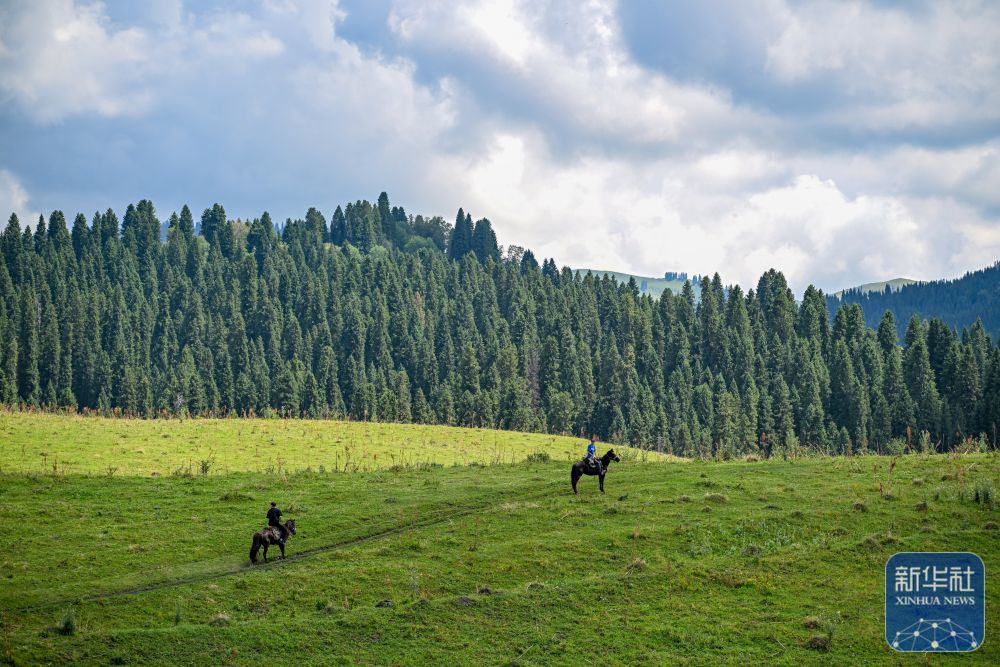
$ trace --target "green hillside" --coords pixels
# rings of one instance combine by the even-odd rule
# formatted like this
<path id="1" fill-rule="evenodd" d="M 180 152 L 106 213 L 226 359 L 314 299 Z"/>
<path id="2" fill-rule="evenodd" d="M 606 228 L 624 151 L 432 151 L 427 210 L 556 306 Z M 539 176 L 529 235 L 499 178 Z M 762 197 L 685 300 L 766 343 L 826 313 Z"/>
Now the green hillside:
<path id="1" fill-rule="evenodd" d="M 584 276 L 589 272 L 598 277 L 607 275 L 622 283 L 627 283 L 630 278 L 634 278 L 642 293 L 648 294 L 656 300 L 665 290 L 670 289 L 675 294 L 680 294 L 685 281 L 679 280 L 666 280 L 662 277 L 658 278 L 637 275 L 619 272 L 593 269 L 575 269 L 575 273 Z M 698 290 L 696 285 L 693 285 L 697 299 Z M 642 284 L 646 282 L 646 289 L 642 290 Z"/>
<path id="2" fill-rule="evenodd" d="M 204 464 L 212 472 L 285 472 L 321 468 L 332 471 L 370 471 L 400 466 L 516 463 L 539 451 L 557 460 L 576 460 L 584 454 L 586 440 L 564 436 L 467 428 L 444 428 L 421 425 L 324 420 L 224 419 L 149 420 L 0 412 L 0 472 L 86 474 L 163 475 L 198 469 Z M 659 458 L 665 455 L 634 449 L 636 457 Z"/>
<path id="3" fill-rule="evenodd" d="M 845 292 L 855 290 L 861 293 L 879 292 L 883 292 L 888 285 L 893 291 L 897 291 L 903 287 L 908 285 L 921 284 L 921 281 L 905 278 L 896 278 L 887 281 L 867 283 L 854 287 L 843 289 L 832 294 L 832 296 L 839 298 L 843 296 Z"/>
<path id="4" fill-rule="evenodd" d="M 39 470 L 27 447 L 5 450 L 10 472 L 0 474 L 4 527 L 21 532 L 0 554 L 3 660 L 13 664 L 471 664 L 834 664 L 898 664 L 899 658 L 883 641 L 883 568 L 887 557 L 898 550 L 976 551 L 995 578 L 999 512 L 994 505 L 1000 470 L 996 455 L 819 458 L 725 463 L 656 461 L 629 453 L 609 471 L 605 496 L 593 478 L 583 479 L 578 497 L 570 493 L 568 463 L 537 455 L 528 462 L 447 466 L 416 464 L 353 474 L 312 468 L 241 472 L 223 456 L 208 472 L 180 470 L 165 475 L 81 474 Z M 283 560 L 251 567 L 246 553 L 272 498 L 299 526 Z M 994 623 L 976 654 L 962 656 L 963 664 L 997 664 L 1000 648 Z M 115 447 L 133 448 L 134 437 L 106 429 Z M 81 455 L 109 445 L 81 433 Z M 462 440 L 463 433 L 436 426 L 436 441 Z M 81 420 L 67 419 L 61 435 L 72 442 Z M 990 578 L 987 605 L 997 609 L 1000 587 Z M 498 433 L 501 444 L 518 434 Z"/>

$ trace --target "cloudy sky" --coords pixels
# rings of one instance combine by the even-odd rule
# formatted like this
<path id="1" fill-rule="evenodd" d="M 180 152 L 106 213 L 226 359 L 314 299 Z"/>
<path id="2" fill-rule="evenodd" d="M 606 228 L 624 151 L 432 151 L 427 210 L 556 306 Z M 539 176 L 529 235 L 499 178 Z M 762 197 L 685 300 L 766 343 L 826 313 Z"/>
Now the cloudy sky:
<path id="1" fill-rule="evenodd" d="M 218 200 L 233 217 L 301 217 L 310 205 L 330 214 L 338 203 L 377 196 L 382 189 L 410 212 L 453 218 L 458 206 L 494 222 L 501 242 L 525 245 L 564 264 L 658 275 L 665 271 L 720 272 L 726 281 L 750 285 L 770 266 L 783 270 L 797 292 L 811 282 L 827 290 L 894 277 L 953 277 L 1000 259 L 1000 4 L 988 1 L 813 2 L 792 0 L 676 2 L 569 0 L 564 2 L 365 0 L 147 1 L 0 0 L 0 213 L 28 219 L 55 209 L 89 213 L 150 197 L 163 219 L 186 202 L 197 212 Z"/>

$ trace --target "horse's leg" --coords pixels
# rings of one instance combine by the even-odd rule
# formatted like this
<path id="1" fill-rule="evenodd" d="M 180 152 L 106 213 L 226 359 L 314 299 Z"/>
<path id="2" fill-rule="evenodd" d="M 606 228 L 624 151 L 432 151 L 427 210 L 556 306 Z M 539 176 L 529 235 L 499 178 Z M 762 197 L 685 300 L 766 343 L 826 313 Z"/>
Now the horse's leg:
<path id="1" fill-rule="evenodd" d="M 578 494 L 577 488 L 577 484 L 579 479 L 579 476 L 575 468 L 571 468 L 571 481 L 574 494 Z"/>
<path id="2" fill-rule="evenodd" d="M 267 561 L 267 556 L 269 545 L 269 541 L 264 541 L 263 546 L 263 557 L 265 564 Z"/>
<path id="3" fill-rule="evenodd" d="M 604 487 L 605 473 L 604 475 L 603 473 L 599 475 L 600 489 L 601 493 L 604 493 Z"/>
<path id="4" fill-rule="evenodd" d="M 281 558 L 284 559 L 285 557 L 285 545 L 284 541 L 280 541 L 279 544 L 280 549 L 281 553 Z"/>

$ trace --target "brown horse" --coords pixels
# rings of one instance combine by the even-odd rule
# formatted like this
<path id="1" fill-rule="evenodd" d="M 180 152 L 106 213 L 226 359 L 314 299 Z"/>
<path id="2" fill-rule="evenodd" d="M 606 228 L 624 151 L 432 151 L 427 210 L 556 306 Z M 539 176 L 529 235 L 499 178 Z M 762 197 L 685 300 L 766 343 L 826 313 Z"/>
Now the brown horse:
<path id="1" fill-rule="evenodd" d="M 267 554 L 269 546 L 276 544 L 280 547 L 281 557 L 285 558 L 285 551 L 284 544 L 281 540 L 280 533 L 276 527 L 270 526 L 254 534 L 249 556 L 252 563 L 256 563 L 258 550 L 263 546 L 263 554 L 264 562 L 267 562 Z M 289 537 L 296 534 L 295 520 L 289 520 L 283 525 Z"/>

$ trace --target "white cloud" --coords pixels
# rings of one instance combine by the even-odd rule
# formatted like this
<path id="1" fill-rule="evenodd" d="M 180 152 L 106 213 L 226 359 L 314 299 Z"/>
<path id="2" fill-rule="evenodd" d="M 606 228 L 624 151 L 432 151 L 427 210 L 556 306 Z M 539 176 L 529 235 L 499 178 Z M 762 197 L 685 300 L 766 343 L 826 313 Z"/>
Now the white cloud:
<path id="1" fill-rule="evenodd" d="M 144 113 L 151 99 L 150 93 L 143 80 L 152 63 L 150 58 L 152 46 L 146 31 L 133 27 L 116 30 L 108 24 L 102 4 L 77 5 L 70 0 L 39 0 L 32 3 L 8 7 L 0 12 L 0 38 L 5 46 L 0 55 L 0 90 L 14 98 L 29 115 L 43 122 L 51 122 L 72 114 L 95 113 L 105 116 L 117 116 Z"/>
<path id="2" fill-rule="evenodd" d="M 103 5 L 46 0 L 0 16 L 0 89 L 35 121 L 72 123 L 76 115 L 100 114 L 132 128 L 140 115 L 165 136 L 147 145 L 125 132 L 104 144 L 122 147 L 107 164 L 153 170 L 161 153 L 181 155 L 147 178 L 150 184 L 181 182 L 228 189 L 227 211 L 246 217 L 265 196 L 295 202 L 291 211 L 263 202 L 280 219 L 314 205 L 333 207 L 330 189 L 349 182 L 348 198 L 372 197 L 383 188 L 410 211 L 451 216 L 459 206 L 494 221 L 502 242 L 525 245 L 564 264 L 658 275 L 666 270 L 719 273 L 748 287 L 769 267 L 782 269 L 798 291 L 811 281 L 826 289 L 899 276 L 934 279 L 987 264 L 1000 255 L 1000 150 L 996 139 L 960 147 L 913 146 L 900 142 L 818 149 L 797 142 L 814 124 L 875 130 L 997 120 L 997 51 L 982 46 L 998 23 L 991 7 L 979 7 L 980 21 L 957 5 L 931 6 L 928 19 L 863 4 L 765 3 L 770 75 L 789 85 L 835 78 L 858 103 L 802 118 L 775 115 L 737 103 L 726 89 L 705 82 L 683 83 L 637 63 L 624 40 L 613 1 L 534 3 L 504 0 L 455 3 L 397 0 L 389 14 L 384 51 L 350 42 L 340 32 L 349 11 L 333 0 L 269 0 L 237 12 L 206 11 L 167 0 L 149 8 L 145 27 L 115 24 Z M 194 197 L 176 184 L 167 199 L 179 203 Z M 48 208 L 72 209 L 77 202 L 44 202 Z"/>
<path id="3" fill-rule="evenodd" d="M 778 80 L 789 83 L 834 77 L 826 82 L 854 100 L 852 112 L 836 111 L 845 126 L 876 128 L 936 127 L 962 120 L 996 118 L 1000 95 L 996 83 L 1000 73 L 1000 52 L 995 46 L 1000 38 L 1000 11 L 995 3 L 971 2 L 930 2 L 926 8 L 880 6 L 870 3 L 817 0 L 803 3 L 771 3 L 770 15 L 781 26 L 767 45 L 767 67 Z"/>
<path id="4" fill-rule="evenodd" d="M 26 226 L 32 226 L 40 214 L 30 204 L 30 197 L 18 178 L 7 169 L 0 168 L 0 215 L 2 219 L 0 223 L 5 227 L 11 213 L 17 213 L 22 229 Z"/>

